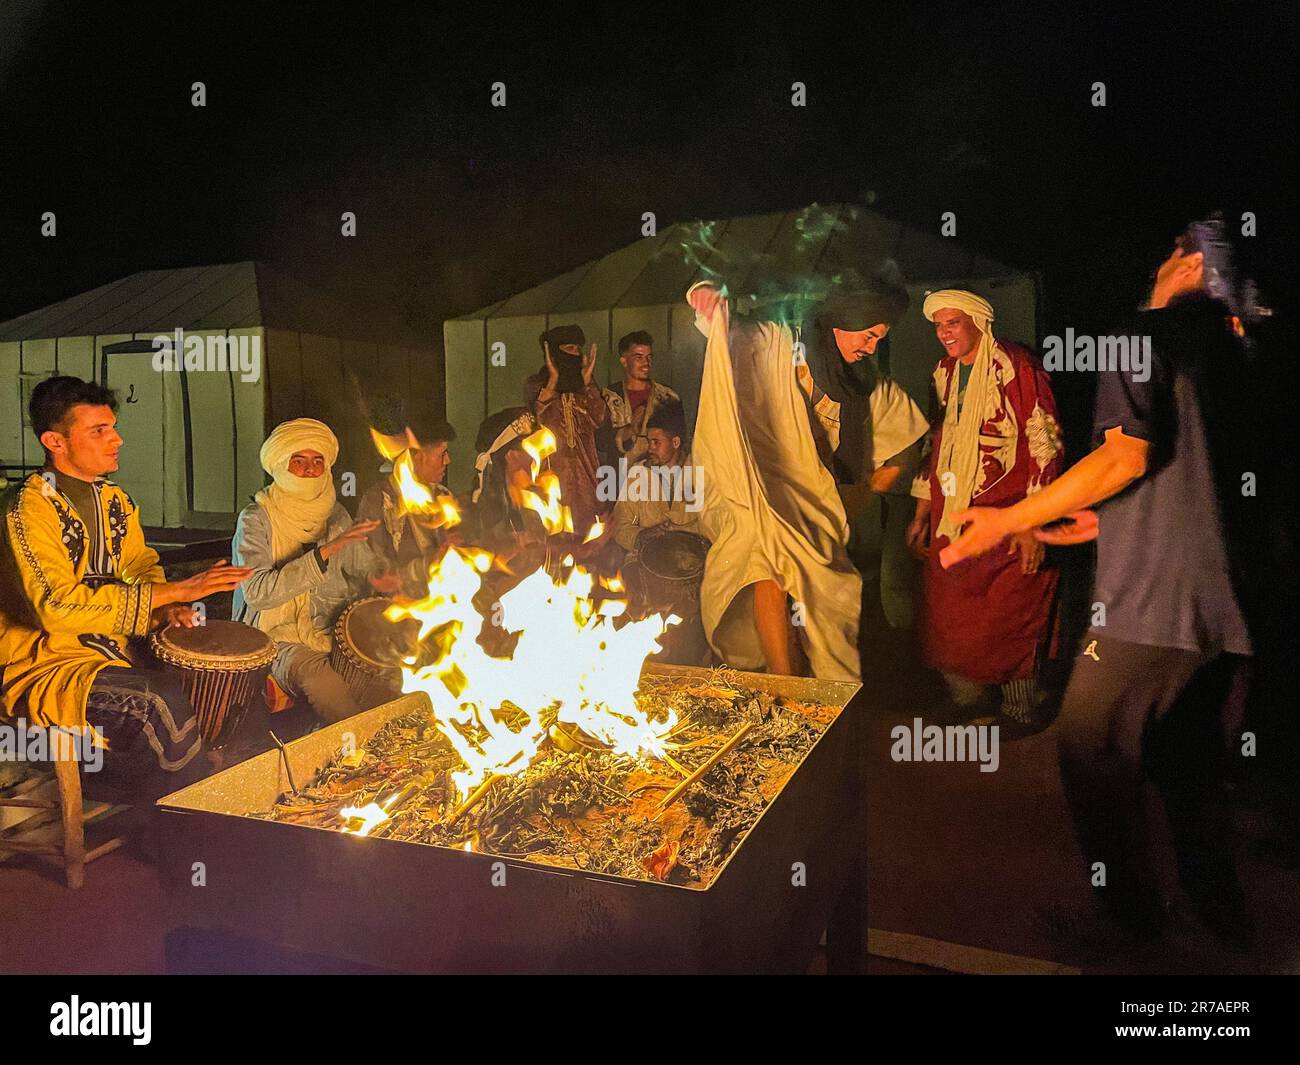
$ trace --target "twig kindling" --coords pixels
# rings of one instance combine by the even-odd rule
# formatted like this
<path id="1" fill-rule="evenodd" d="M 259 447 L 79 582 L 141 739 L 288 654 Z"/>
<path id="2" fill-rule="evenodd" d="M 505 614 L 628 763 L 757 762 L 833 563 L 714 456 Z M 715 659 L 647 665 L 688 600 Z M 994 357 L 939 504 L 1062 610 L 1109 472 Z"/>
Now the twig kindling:
<path id="1" fill-rule="evenodd" d="M 753 727 L 754 722 L 747 722 L 716 752 L 709 758 L 689 777 L 681 782 L 660 801 L 654 820 L 659 820 L 671 805 L 693 784 L 712 768 L 725 754 L 738 745 Z"/>
<path id="2" fill-rule="evenodd" d="M 471 809 L 483 799 L 494 784 L 501 778 L 501 774 L 493 774 L 488 777 L 449 817 L 446 822 L 448 827 L 455 824 Z"/>
<path id="3" fill-rule="evenodd" d="M 276 735 L 273 730 L 268 730 L 270 736 L 279 751 L 283 765 L 285 770 L 292 794 L 298 796 L 298 789 L 295 783 L 289 761 L 285 745 Z"/>
<path id="4" fill-rule="evenodd" d="M 781 710 L 765 717 L 745 733 L 747 709 L 733 705 L 717 707 L 721 691 L 706 700 L 684 695 L 675 710 L 692 724 L 676 732 L 685 741 L 693 729 L 708 730 L 699 740 L 665 744 L 672 757 L 693 748 L 709 760 L 696 771 L 684 764 L 686 781 L 658 779 L 635 786 L 637 773 L 654 772 L 644 759 L 599 748 L 563 753 L 559 743 L 503 782 L 485 777 L 461 803 L 450 776 L 460 761 L 447 741 L 428 743 L 424 712 L 389 721 L 366 745 L 362 759 L 337 756 L 291 797 L 286 792 L 264 816 L 298 825 L 344 830 L 339 808 L 377 803 L 390 815 L 369 834 L 397 841 L 463 849 L 469 837 L 475 850 L 552 865 L 644 879 L 648 876 L 646 860 L 669 842 L 681 843 L 674 880 L 707 883 L 766 805 L 759 778 L 773 765 L 797 765 L 825 726 Z M 660 817 L 677 797 L 690 812 L 683 822 Z M 654 688 L 646 694 L 652 707 L 665 701 Z M 640 797 L 650 788 L 660 791 L 663 801 Z"/>

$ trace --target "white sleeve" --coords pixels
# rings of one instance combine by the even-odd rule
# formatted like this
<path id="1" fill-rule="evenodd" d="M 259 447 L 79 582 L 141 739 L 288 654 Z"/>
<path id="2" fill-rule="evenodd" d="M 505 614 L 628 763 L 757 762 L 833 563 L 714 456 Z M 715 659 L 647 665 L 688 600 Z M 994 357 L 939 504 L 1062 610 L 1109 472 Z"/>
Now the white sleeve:
<path id="1" fill-rule="evenodd" d="M 910 396 L 889 377 L 880 376 L 870 398 L 873 468 L 879 468 L 884 461 L 904 450 L 927 432 L 929 425 L 923 413 Z"/>

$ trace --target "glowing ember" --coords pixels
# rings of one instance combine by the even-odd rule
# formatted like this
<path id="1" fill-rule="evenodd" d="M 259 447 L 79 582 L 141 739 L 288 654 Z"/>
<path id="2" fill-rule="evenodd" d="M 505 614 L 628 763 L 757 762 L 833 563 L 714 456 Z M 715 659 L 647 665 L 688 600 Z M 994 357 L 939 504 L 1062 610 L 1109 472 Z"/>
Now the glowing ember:
<path id="1" fill-rule="evenodd" d="M 371 802 L 362 807 L 345 807 L 340 812 L 340 816 L 346 821 L 360 821 L 359 826 L 344 824 L 343 831 L 363 836 L 367 835 L 377 827 L 389 819 L 389 815 L 381 804 Z"/>

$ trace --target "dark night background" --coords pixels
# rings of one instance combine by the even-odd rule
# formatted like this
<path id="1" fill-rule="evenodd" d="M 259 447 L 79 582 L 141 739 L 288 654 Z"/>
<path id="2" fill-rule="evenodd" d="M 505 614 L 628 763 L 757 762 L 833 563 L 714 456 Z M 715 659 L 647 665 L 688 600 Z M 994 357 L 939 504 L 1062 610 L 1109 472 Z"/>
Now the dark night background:
<path id="1" fill-rule="evenodd" d="M 1288 303 L 1281 168 L 1295 153 L 1295 6 L 1235 5 L 1210 15 L 1185 6 L 1133 15 L 1067 5 L 1050 11 L 983 13 L 901 4 L 822 14 L 805 5 L 762 15 L 699 5 L 679 14 L 555 8 L 539 17 L 517 16 L 501 8 L 415 9 L 410 17 L 326 6 L 120 5 L 7 0 L 0 8 L 0 225 L 5 268 L 0 313 L 3 319 L 142 269 L 258 259 L 398 317 L 441 343 L 441 322 L 638 239 L 642 211 L 655 211 L 659 225 L 837 201 L 869 202 L 875 211 L 937 232 L 941 212 L 956 211 L 959 243 L 1045 275 L 1045 330 L 1099 331 L 1143 296 L 1148 276 L 1187 220 L 1210 209 L 1257 212 L 1259 236 L 1245 244 L 1269 302 Z M 57 212 L 58 238 L 39 236 L 40 213 Z M 341 211 L 358 213 L 358 237 L 339 235 Z M 507 83 L 508 107 L 489 107 L 489 85 Z M 790 106 L 791 81 L 807 83 L 808 107 Z M 206 82 L 208 107 L 192 108 L 190 84 Z M 1092 82 L 1106 82 L 1107 107 L 1090 106 Z"/>

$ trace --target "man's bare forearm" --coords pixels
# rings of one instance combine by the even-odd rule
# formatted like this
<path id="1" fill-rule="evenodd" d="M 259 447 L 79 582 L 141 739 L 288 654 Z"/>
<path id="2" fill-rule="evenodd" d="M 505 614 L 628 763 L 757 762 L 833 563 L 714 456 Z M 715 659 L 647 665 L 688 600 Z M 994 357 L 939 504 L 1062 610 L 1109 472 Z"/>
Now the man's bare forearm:
<path id="1" fill-rule="evenodd" d="M 1075 511 L 1086 509 L 1118 493 L 1145 473 L 1145 442 L 1126 438 L 1122 441 L 1108 437 L 1104 444 L 1086 456 L 1045 488 L 1007 509 L 1007 517 L 1012 523 L 1011 533 L 1018 533 L 1039 527 Z"/>

